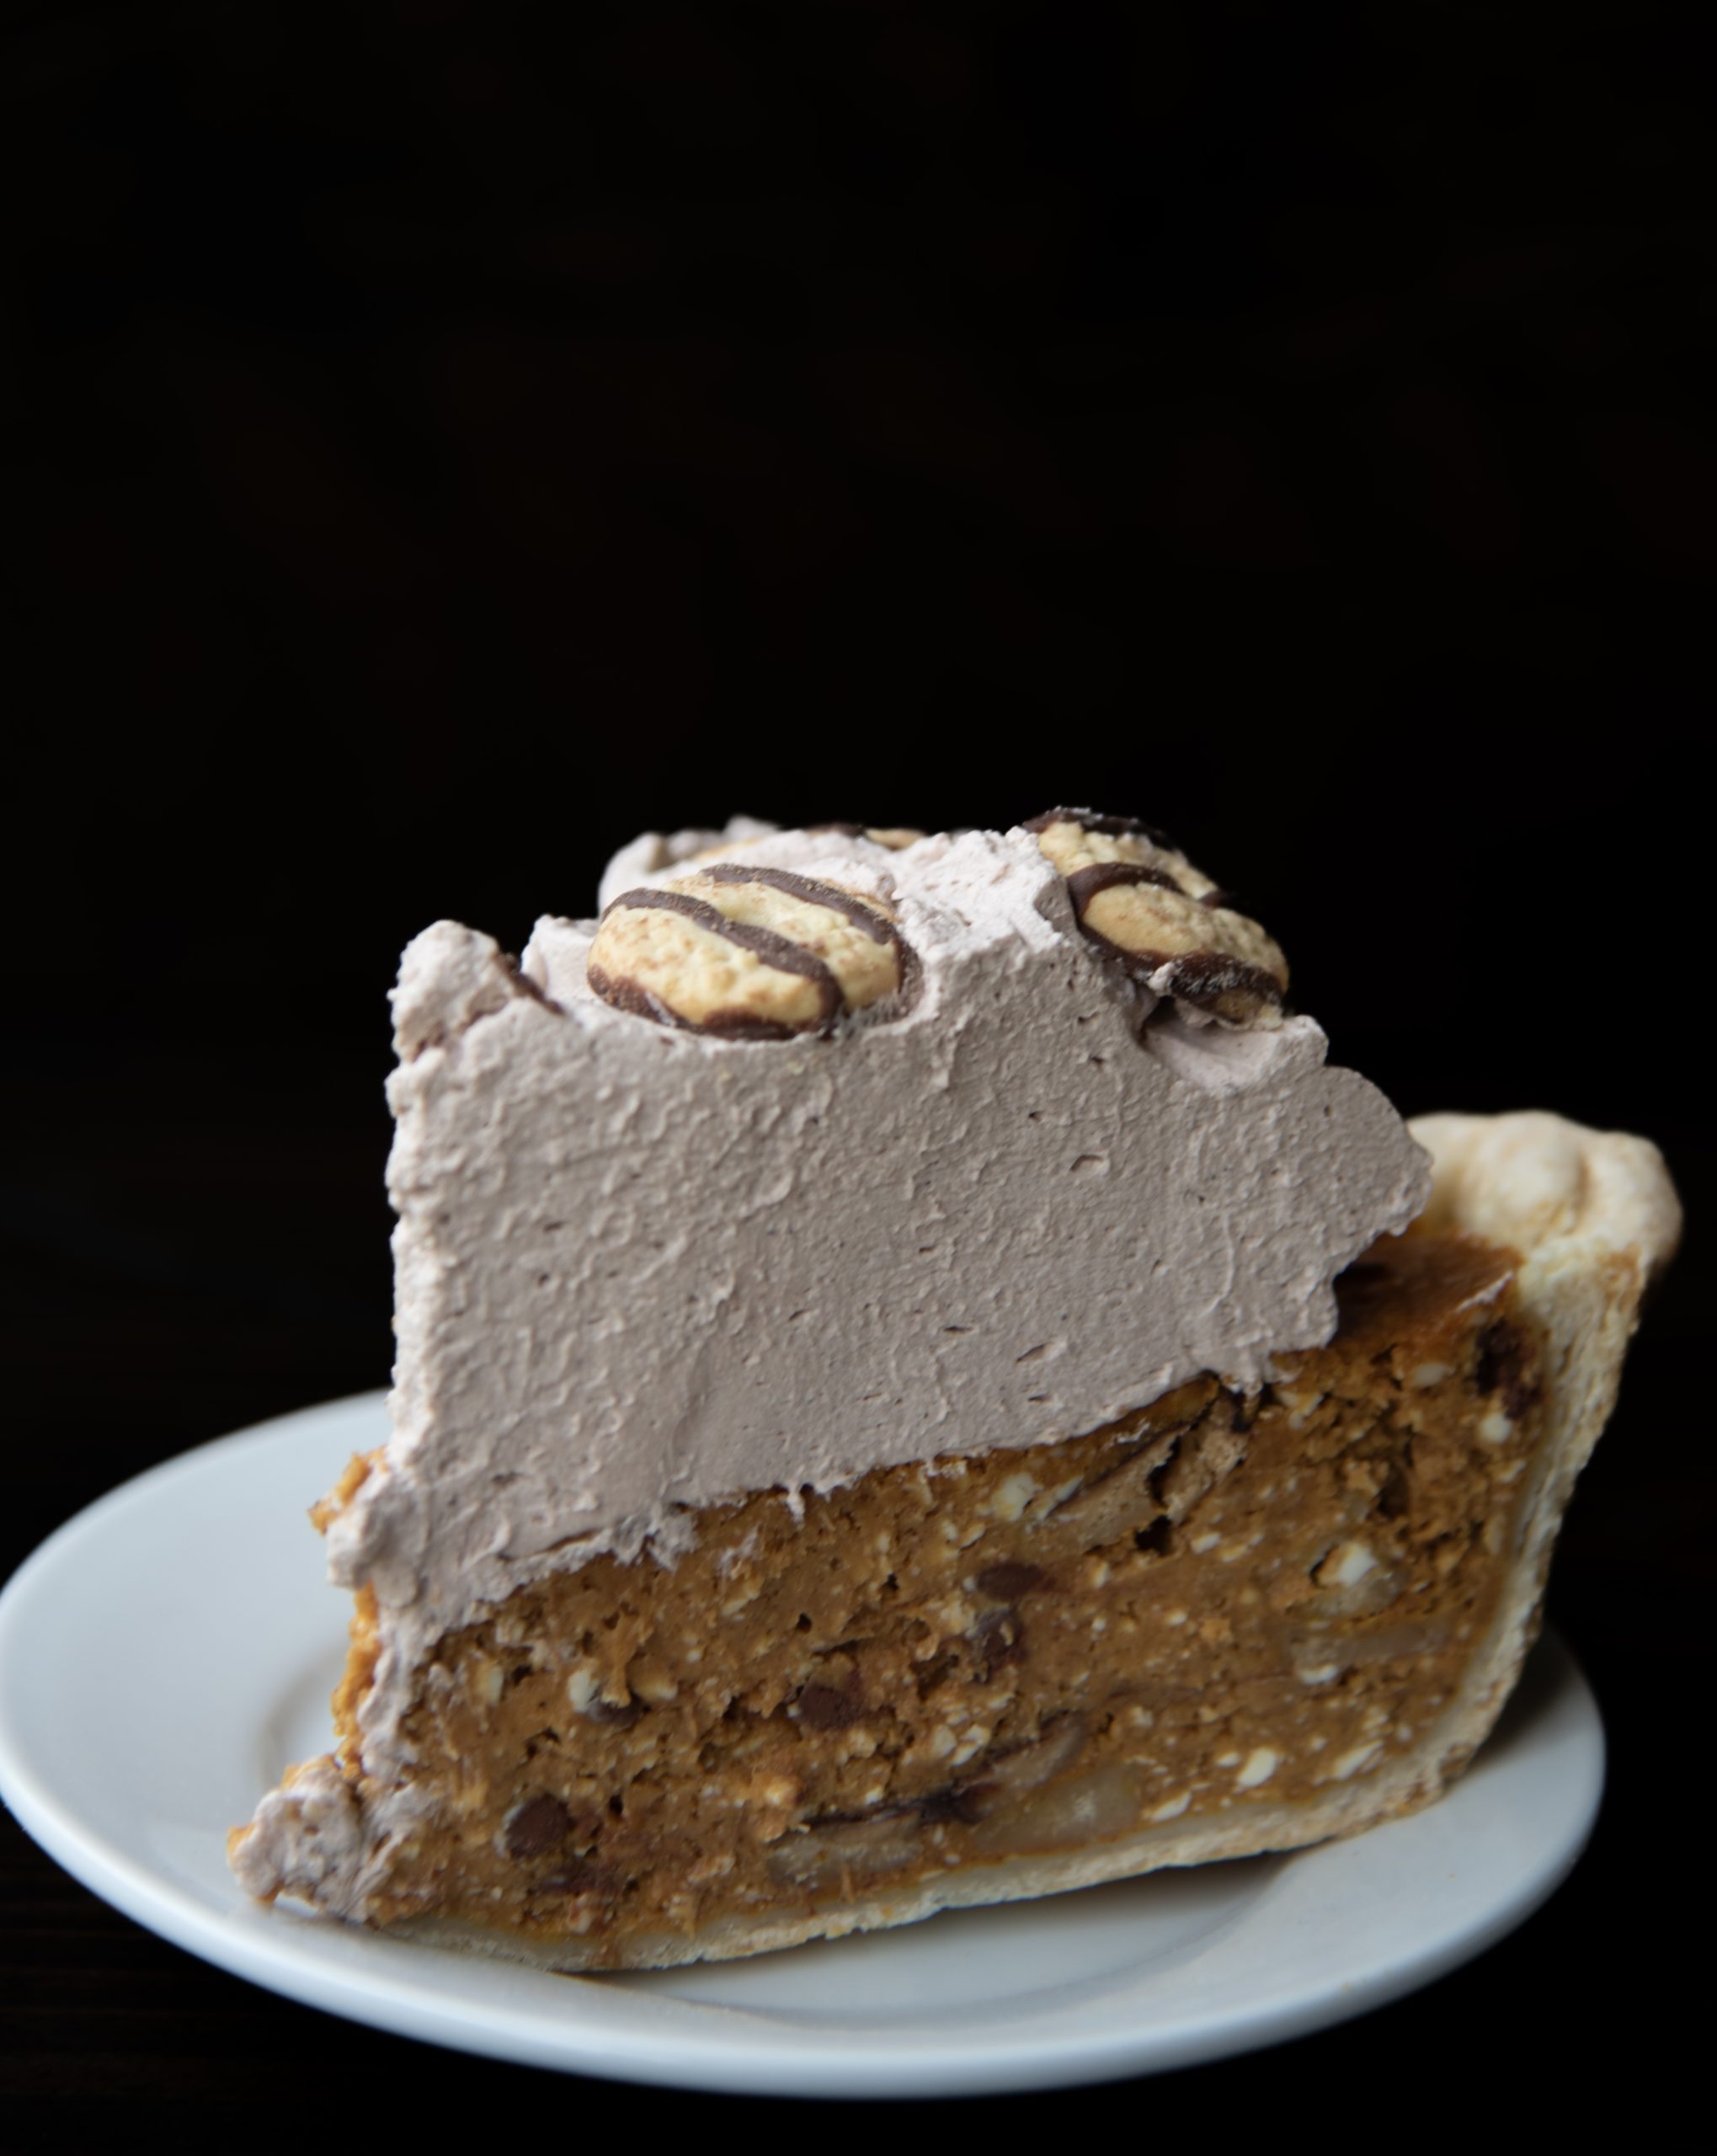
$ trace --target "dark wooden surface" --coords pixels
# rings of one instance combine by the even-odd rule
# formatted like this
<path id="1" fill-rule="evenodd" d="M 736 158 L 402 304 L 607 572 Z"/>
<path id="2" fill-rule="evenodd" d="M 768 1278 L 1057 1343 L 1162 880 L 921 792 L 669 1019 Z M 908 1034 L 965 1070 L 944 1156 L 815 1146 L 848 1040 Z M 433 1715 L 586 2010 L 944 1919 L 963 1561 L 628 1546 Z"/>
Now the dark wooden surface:
<path id="1" fill-rule="evenodd" d="M 78 1506 L 155 1460 L 257 1418 L 386 1380 L 385 990 L 404 938 L 446 913 L 520 943 L 536 912 L 581 910 L 605 854 L 637 830 L 748 810 L 788 819 L 1003 823 L 1068 798 L 1163 822 L 1277 931 L 1336 1050 L 1411 1110 L 1542 1104 L 1659 1139 L 1688 1196 L 1693 1225 L 1571 1516 L 1550 1604 L 1598 1689 L 1613 1741 L 1612 1789 L 1592 1853 L 1549 1908 L 1471 1968 L 1346 2031 L 1103 2096 L 1129 2131 L 1288 2125 L 1340 2142 L 1472 2110 L 1477 2060 L 1510 2119 L 1553 2087 L 1666 2101 L 1696 2036 L 1674 1950 L 1709 1913 L 1696 1833 L 1709 1634 L 1711 1087 L 1696 1049 L 1709 1001 L 1708 743 L 1717 245 L 1691 210 L 1712 180 L 1700 76 L 1677 14 L 1649 6 L 1485 13 L 1002 4 L 993 8 L 355 6 L 13 9 L 3 30 L 7 680 L 15 712 L 3 1056 L 7 1470 L 0 1575 Z M 623 2115 L 635 2132 L 730 2119 L 731 2103 L 615 2092 L 411 2047 L 285 2004 L 157 1943 L 72 1885 L 0 1816 L 0 2146 L 148 2128 L 234 2147 L 323 2127 L 435 2133 L 471 2100 L 519 2128 Z M 956 2131 L 1057 2131 L 1061 2096 L 965 2106 Z"/>

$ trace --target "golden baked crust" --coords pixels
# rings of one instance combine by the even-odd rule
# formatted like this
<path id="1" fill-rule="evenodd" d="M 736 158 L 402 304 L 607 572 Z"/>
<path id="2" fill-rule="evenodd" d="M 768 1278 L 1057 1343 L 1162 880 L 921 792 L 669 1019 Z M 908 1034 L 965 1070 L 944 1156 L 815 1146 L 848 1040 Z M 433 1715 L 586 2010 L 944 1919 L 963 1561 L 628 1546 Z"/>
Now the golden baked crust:
<path id="1" fill-rule="evenodd" d="M 521 1591 L 437 1648 L 413 1714 L 424 1802 L 408 1842 L 371 1858 L 365 1914 L 395 1929 L 558 1968 L 653 1966 L 739 1955 L 991 1902 L 1348 1833 L 1432 1801 L 1488 1734 L 1534 1632 L 1550 1545 L 1575 1476 L 1608 1414 L 1642 1291 L 1674 1246 L 1678 1214 L 1655 1149 L 1541 1116 L 1428 1118 L 1414 1128 L 1438 1170 L 1425 1220 L 1345 1277 L 1342 1325 L 1330 1347 L 1287 1358 L 1265 1396 L 1245 1401 L 1206 1378 L 1110 1428 L 1059 1444 L 887 1470 L 792 1509 L 778 1492 L 706 1509 L 695 1548 L 672 1569 L 602 1560 Z M 336 1710 L 349 1747 L 375 1646 L 363 1609 Z M 344 1777 L 360 1813 L 370 1794 L 349 1753 Z"/>

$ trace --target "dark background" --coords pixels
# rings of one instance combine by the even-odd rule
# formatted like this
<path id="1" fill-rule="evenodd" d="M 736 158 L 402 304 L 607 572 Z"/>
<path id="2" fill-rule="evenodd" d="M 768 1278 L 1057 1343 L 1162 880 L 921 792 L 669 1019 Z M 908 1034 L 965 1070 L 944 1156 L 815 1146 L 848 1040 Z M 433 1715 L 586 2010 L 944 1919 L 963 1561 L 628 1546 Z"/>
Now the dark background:
<path id="1" fill-rule="evenodd" d="M 1686 16 L 1653 5 L 1401 10 L 1160 5 L 275 6 L 3 9 L 4 501 L 13 786 L 4 1116 L 8 1455 L 0 1572 L 73 1509 L 157 1458 L 273 1413 L 387 1378 L 386 991 L 403 941 L 445 913 L 520 944 L 538 911 L 584 912 L 605 856 L 637 830 L 725 817 L 1004 825 L 1063 799 L 1148 815 L 1256 906 L 1294 961 L 1296 998 L 1404 1108 L 1544 1106 L 1660 1140 L 1693 1218 L 1570 1518 L 1549 1600 L 1605 1705 L 1613 1780 L 1594 1848 L 1568 1887 L 1518 1935 L 1422 1996 L 1288 2049 L 1077 2100 L 1153 2123 L 1288 2116 L 1341 2133 L 1357 2080 L 1397 2120 L 1483 2055 L 1511 2111 L 1565 2067 L 1585 2101 L 1670 2087 L 1693 2009 L 1666 1958 L 1691 1917 L 1680 1808 L 1696 1799 L 1706 1689 L 1713 1127 L 1694 1040 L 1712 996 L 1705 910 L 1717 242 L 1698 211 L 1713 152 Z M 0 2138 L 106 2118 L 256 2137 L 258 2092 L 295 2135 L 387 2088 L 390 2123 L 430 2130 L 464 2099 L 520 2127 L 566 2116 L 567 2085 L 330 2021 L 202 1967 L 107 1912 L 0 1818 Z M 585 2088 L 576 2116 L 653 2131 L 740 2123 L 733 2104 Z M 947 2127 L 1048 2128 L 1065 2097 L 946 2113 Z"/>

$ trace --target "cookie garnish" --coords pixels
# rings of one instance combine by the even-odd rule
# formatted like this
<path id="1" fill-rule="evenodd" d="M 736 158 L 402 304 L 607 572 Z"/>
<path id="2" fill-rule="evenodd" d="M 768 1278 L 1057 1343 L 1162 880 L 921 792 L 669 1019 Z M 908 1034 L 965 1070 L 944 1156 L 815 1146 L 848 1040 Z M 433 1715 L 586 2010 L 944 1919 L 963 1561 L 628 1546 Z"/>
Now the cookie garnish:
<path id="1" fill-rule="evenodd" d="M 1159 832 L 1133 819 L 1100 816 L 1087 809 L 1056 808 L 1026 823 L 1045 857 L 1064 878 L 1080 927 L 1090 943 L 1156 991 L 1235 1026 L 1253 1023 L 1278 1013 L 1289 980 L 1287 962 L 1278 945 L 1258 923 L 1234 907 L 1231 898 Z"/>
<path id="2" fill-rule="evenodd" d="M 926 834 L 913 827 L 867 827 L 856 823 L 834 822 L 818 824 L 804 827 L 808 835 L 834 834 L 853 837 L 862 837 L 888 851 L 900 851 L 920 841 Z"/>
<path id="3" fill-rule="evenodd" d="M 645 887 L 619 894 L 605 910 L 589 952 L 586 975 L 594 991 L 608 1003 L 668 1026 L 738 1040 L 768 1041 L 829 1032 L 840 1018 L 899 995 L 911 956 L 884 901 L 789 871 L 723 862 L 660 887 Z"/>

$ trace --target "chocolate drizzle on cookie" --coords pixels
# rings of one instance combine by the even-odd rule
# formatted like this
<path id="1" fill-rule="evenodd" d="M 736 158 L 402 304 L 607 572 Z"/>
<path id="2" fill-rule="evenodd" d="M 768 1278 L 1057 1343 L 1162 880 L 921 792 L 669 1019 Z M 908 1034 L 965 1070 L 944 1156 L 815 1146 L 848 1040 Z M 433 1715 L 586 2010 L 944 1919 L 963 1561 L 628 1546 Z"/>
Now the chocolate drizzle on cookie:
<path id="1" fill-rule="evenodd" d="M 888 851 L 900 851 L 922 839 L 926 835 L 914 827 L 873 827 L 850 822 L 824 822 L 804 827 L 807 835 L 834 835 L 863 839 Z"/>
<path id="2" fill-rule="evenodd" d="M 899 942 L 893 923 L 869 904 L 834 885 L 789 871 L 732 863 L 715 864 L 704 872 L 707 880 L 724 884 L 760 884 L 840 914 L 876 942 Z"/>
<path id="3" fill-rule="evenodd" d="M 1265 1011 L 1280 1009 L 1283 985 L 1267 969 L 1209 950 L 1183 953 L 1124 950 L 1110 945 L 1128 969 L 1140 978 L 1163 984 L 1159 991 L 1238 1024 L 1245 1024 Z M 1091 940 L 1100 942 L 1104 939 L 1093 935 Z"/>
<path id="4" fill-rule="evenodd" d="M 1178 879 L 1165 870 L 1140 863 L 1104 862 L 1074 870 L 1065 878 L 1076 912 L 1082 915 L 1092 898 L 1103 890 L 1121 886 L 1148 884 L 1170 890 L 1185 896 L 1190 895 Z"/>
<path id="5" fill-rule="evenodd" d="M 719 862 L 670 884 L 621 893 L 605 910 L 589 955 L 586 977 L 592 990 L 610 1005 L 667 1026 L 733 1040 L 772 1041 L 829 1033 L 843 1017 L 899 997 L 915 972 L 912 955 L 882 902 L 791 871 Z"/>
<path id="6" fill-rule="evenodd" d="M 828 966 L 803 947 L 771 931 L 730 919 L 709 903 L 678 890 L 640 889 L 618 895 L 604 912 L 605 922 L 618 910 L 667 911 L 684 916 L 698 928 L 753 956 L 774 972 L 793 975 L 811 984 L 817 992 L 818 1007 L 808 1022 L 792 1024 L 739 1009 L 712 1009 L 695 1020 L 684 1015 L 669 997 L 627 976 L 612 977 L 598 961 L 594 945 L 587 976 L 595 992 L 614 1006 L 675 1027 L 735 1039 L 779 1040 L 802 1032 L 825 1031 L 843 1006 L 840 986 Z"/>
<path id="7" fill-rule="evenodd" d="M 1088 834 L 1144 839 L 1154 846 L 1170 851 L 1176 851 L 1174 841 L 1163 832 L 1136 818 L 1101 815 L 1089 809 L 1060 807 L 1027 819 L 1021 828 L 1039 835 L 1060 822 L 1074 824 Z"/>
<path id="8" fill-rule="evenodd" d="M 1064 808 L 1049 811 L 1026 822 L 1045 857 L 1063 875 L 1079 926 L 1092 946 L 1155 992 L 1186 1004 L 1197 1012 L 1238 1026 L 1271 1022 L 1279 1011 L 1288 979 L 1286 961 L 1275 941 L 1163 836 L 1138 820 Z"/>

